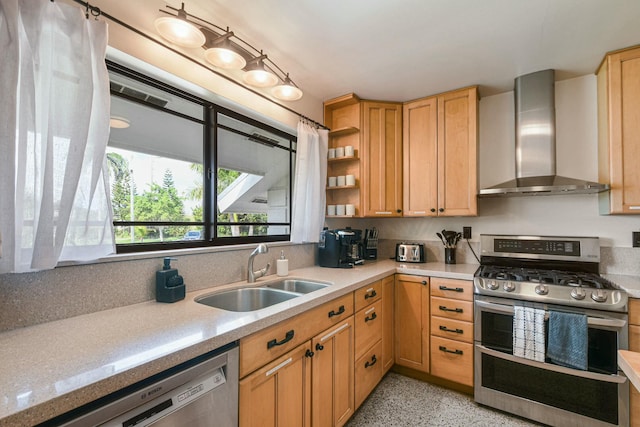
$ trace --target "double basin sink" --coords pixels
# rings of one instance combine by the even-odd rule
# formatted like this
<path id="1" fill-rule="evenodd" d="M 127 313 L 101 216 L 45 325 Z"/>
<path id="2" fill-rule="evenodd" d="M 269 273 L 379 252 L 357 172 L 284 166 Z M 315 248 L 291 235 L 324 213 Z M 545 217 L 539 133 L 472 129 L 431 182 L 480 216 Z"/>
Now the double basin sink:
<path id="1" fill-rule="evenodd" d="M 211 293 L 200 296 L 195 299 L 196 302 L 216 308 L 237 312 L 246 312 L 253 311 L 268 307 L 329 286 L 331 284 L 300 279 L 285 279 L 265 283 L 260 287 L 248 287 Z"/>

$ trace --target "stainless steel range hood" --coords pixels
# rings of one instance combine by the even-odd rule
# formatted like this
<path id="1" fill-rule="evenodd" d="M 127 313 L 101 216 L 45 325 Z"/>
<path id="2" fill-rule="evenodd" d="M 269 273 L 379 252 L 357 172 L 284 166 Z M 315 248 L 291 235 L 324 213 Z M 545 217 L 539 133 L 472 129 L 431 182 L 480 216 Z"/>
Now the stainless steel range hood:
<path id="1" fill-rule="evenodd" d="M 480 190 L 480 197 L 496 197 L 596 193 L 608 190 L 608 185 L 556 175 L 554 70 L 544 70 L 515 78 L 516 178 L 492 187 Z"/>

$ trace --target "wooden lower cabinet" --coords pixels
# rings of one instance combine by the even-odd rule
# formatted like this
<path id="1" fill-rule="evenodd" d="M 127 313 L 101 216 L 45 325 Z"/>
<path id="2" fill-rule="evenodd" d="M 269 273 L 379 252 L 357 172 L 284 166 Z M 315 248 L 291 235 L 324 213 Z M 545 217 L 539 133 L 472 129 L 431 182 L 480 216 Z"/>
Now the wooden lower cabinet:
<path id="1" fill-rule="evenodd" d="M 628 338 L 629 350 L 633 351 L 640 352 L 640 300 L 636 299 L 629 299 L 629 305 L 628 322 L 629 320 Z M 640 392 L 629 382 L 630 391 L 629 395 L 630 401 L 630 425 L 636 427 L 640 427 Z"/>
<path id="2" fill-rule="evenodd" d="M 332 426 L 343 426 L 355 411 L 354 398 L 354 317 L 352 316 L 340 324 L 318 335 L 312 339 L 312 350 L 314 354 L 312 358 L 312 423 L 313 427 Z"/>
<path id="3" fill-rule="evenodd" d="M 383 367 L 381 362 L 382 342 L 380 340 L 355 362 L 355 374 L 356 378 L 355 387 L 355 403 L 357 408 L 363 403 L 366 398 L 373 390 L 383 376 Z"/>
<path id="4" fill-rule="evenodd" d="M 431 374 L 444 379 L 469 386 L 473 386 L 473 344 L 463 342 L 435 336 L 431 336 Z"/>
<path id="5" fill-rule="evenodd" d="M 311 425 L 311 359 L 309 355 L 312 343 L 308 341 L 303 344 L 254 372 L 241 380 L 239 384 L 239 426 L 282 427 L 302 427 Z"/>
<path id="6" fill-rule="evenodd" d="M 395 284 L 395 363 L 409 368 L 428 373 L 430 368 L 429 360 L 430 356 L 429 341 L 430 330 L 429 326 L 430 322 L 429 278 L 425 277 L 397 274 Z"/>
<path id="7" fill-rule="evenodd" d="M 395 290 L 395 274 L 382 279 L 382 299 L 381 303 L 382 309 L 382 356 L 383 374 L 389 371 L 394 364 L 395 359 L 394 344 L 394 331 L 395 319 L 394 312 Z"/>

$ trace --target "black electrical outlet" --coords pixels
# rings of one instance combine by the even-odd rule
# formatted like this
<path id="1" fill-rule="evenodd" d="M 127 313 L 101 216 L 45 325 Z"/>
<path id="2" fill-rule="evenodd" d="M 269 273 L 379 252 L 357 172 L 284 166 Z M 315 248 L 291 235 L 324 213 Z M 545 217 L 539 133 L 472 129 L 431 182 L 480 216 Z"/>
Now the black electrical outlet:
<path id="1" fill-rule="evenodd" d="M 466 239 L 471 239 L 472 232 L 472 228 L 469 226 L 464 226 L 463 229 L 463 238 Z"/>
<path id="2" fill-rule="evenodd" d="M 632 247 L 640 247 L 640 232 L 632 232 Z"/>

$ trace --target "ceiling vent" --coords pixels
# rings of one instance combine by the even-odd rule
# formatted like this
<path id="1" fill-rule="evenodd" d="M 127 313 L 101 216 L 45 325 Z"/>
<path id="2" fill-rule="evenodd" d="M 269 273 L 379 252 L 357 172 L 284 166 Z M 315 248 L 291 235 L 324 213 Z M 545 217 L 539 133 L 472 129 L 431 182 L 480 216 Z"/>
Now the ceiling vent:
<path id="1" fill-rule="evenodd" d="M 129 97 L 143 101 L 147 103 L 161 107 L 165 107 L 169 101 L 143 92 L 137 89 L 132 88 L 112 81 L 110 84 L 110 88 L 112 92 L 120 93 Z"/>

